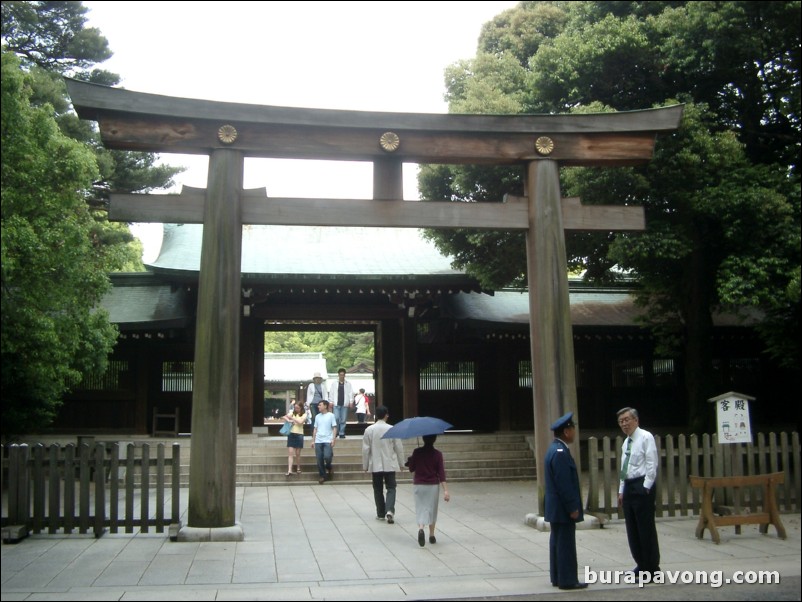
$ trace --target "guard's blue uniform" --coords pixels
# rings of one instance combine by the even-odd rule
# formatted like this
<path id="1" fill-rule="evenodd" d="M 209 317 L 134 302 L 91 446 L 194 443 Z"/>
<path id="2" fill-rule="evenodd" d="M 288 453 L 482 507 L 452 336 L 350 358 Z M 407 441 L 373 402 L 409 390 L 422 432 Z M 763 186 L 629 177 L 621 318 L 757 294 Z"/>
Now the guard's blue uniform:
<path id="1" fill-rule="evenodd" d="M 547 452 L 544 463 L 545 483 L 545 520 L 550 523 L 550 575 L 552 585 L 563 588 L 575 586 L 578 582 L 577 575 L 577 557 L 575 535 L 576 523 L 583 521 L 581 498 L 577 468 L 567 445 L 559 439 L 554 439 Z M 575 519 L 570 518 L 570 514 L 578 510 L 580 515 Z"/>

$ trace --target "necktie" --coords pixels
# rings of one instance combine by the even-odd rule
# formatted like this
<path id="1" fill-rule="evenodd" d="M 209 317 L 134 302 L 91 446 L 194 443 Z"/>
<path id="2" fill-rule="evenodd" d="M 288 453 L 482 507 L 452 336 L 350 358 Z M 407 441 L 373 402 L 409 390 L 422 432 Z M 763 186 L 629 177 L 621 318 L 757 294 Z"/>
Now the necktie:
<path id="1" fill-rule="evenodd" d="M 629 462 L 632 443 L 632 439 L 627 437 L 627 443 L 624 462 L 620 472 L 620 480 L 625 480 L 627 475 L 628 466 Z"/>

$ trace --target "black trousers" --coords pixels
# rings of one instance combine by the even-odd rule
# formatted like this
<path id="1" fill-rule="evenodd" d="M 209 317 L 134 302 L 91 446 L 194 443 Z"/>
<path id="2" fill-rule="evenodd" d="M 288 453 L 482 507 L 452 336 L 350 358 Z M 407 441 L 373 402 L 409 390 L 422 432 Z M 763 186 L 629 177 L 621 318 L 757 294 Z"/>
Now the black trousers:
<path id="1" fill-rule="evenodd" d="M 374 494 L 374 499 L 378 518 L 384 518 L 387 512 L 395 513 L 395 505 L 397 484 L 396 483 L 396 472 L 372 472 L 372 482 Z M 386 485 L 387 493 L 385 500 L 384 489 Z"/>
<path id="2" fill-rule="evenodd" d="M 577 556 L 575 536 L 576 528 L 576 523 L 562 523 L 550 522 L 551 531 L 549 544 L 550 558 L 550 577 L 552 585 L 562 587 L 569 587 L 578 583 L 577 572 Z"/>
<path id="3" fill-rule="evenodd" d="M 639 571 L 650 573 L 659 570 L 660 556 L 658 539 L 655 522 L 655 506 L 656 494 L 654 485 L 648 493 L 643 486 L 644 477 L 625 481 L 623 496 L 623 508 L 630 551 Z"/>

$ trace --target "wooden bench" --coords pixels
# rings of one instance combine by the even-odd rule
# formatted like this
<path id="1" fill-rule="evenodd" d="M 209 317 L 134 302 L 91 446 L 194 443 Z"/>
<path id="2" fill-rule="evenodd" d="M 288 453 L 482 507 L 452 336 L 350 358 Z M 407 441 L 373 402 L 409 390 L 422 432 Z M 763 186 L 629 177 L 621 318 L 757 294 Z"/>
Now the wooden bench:
<path id="1" fill-rule="evenodd" d="M 775 486 L 784 482 L 784 473 L 779 472 L 762 475 L 722 477 L 706 477 L 690 476 L 691 487 L 702 489 L 703 498 L 699 522 L 696 529 L 696 537 L 702 540 L 705 529 L 709 529 L 712 539 L 717 544 L 721 543 L 717 527 L 732 525 L 736 525 L 736 533 L 740 534 L 740 525 L 749 524 L 760 524 L 760 533 L 767 533 L 769 524 L 775 526 L 779 539 L 786 539 L 786 532 L 780 519 L 775 494 Z M 741 487 L 762 487 L 763 491 L 762 502 L 763 507 L 761 512 L 750 514 L 739 514 L 723 516 L 714 515 L 713 500 L 713 491 L 719 488 L 739 488 Z"/>

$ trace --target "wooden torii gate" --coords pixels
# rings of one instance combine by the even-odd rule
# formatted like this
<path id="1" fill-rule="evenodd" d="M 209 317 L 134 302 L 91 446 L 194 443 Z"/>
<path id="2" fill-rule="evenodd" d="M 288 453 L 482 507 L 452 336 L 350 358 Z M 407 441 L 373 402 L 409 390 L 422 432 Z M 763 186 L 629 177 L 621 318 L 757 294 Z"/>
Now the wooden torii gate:
<path id="1" fill-rule="evenodd" d="M 210 158 L 207 190 L 184 191 L 180 196 L 112 195 L 109 219 L 129 222 L 204 223 L 198 296 L 188 521 L 178 539 L 240 540 L 245 536 L 235 520 L 236 443 L 239 364 L 241 238 L 242 224 L 500 229 L 526 231 L 536 452 L 538 466 L 551 440 L 549 425 L 558 416 L 577 409 L 564 230 L 644 230 L 643 208 L 618 206 L 582 206 L 578 199 L 561 199 L 558 166 L 618 166 L 642 163 L 651 160 L 656 133 L 677 129 L 683 107 L 614 113 L 563 115 L 494 115 L 408 114 L 260 106 L 159 96 L 67 80 L 69 95 L 80 118 L 98 121 L 102 139 L 107 148 L 165 153 L 207 154 Z M 373 200 L 267 198 L 265 191 L 242 190 L 245 157 L 370 161 L 374 167 Z M 525 196 L 496 203 L 403 202 L 402 163 L 520 165 L 526 168 Z M 418 407 L 405 391 L 404 409 Z M 538 478 L 538 501 L 543 499 L 543 482 Z"/>

